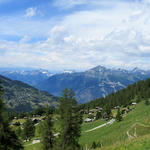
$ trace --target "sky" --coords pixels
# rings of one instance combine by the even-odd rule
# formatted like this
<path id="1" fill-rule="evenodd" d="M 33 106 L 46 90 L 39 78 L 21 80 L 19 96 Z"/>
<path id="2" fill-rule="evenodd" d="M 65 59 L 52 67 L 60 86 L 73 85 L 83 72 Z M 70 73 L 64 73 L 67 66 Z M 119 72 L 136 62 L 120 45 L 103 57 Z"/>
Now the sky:
<path id="1" fill-rule="evenodd" d="M 130 69 L 136 67 L 144 69 L 150 69 L 150 4 L 150 0 L 0 0 L 0 67 L 20 67 L 41 68 L 51 70 L 62 70 L 66 69 L 81 70 L 85 70 L 100 65 L 111 68 L 119 68 Z"/>

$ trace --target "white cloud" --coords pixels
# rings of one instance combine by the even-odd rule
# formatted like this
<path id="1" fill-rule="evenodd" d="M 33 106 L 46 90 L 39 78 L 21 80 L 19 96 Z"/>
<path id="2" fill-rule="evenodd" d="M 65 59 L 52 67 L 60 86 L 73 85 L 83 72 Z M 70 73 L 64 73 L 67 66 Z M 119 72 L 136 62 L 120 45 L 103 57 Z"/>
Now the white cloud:
<path id="1" fill-rule="evenodd" d="M 127 1 L 117 0 L 110 0 L 112 1 L 108 0 L 55 0 L 53 5 L 56 7 L 60 8 L 61 9 L 69 9 L 73 8 L 77 6 L 81 6 L 82 8 L 82 5 L 85 10 L 85 8 L 88 9 L 92 9 L 90 8 L 95 9 L 101 8 L 104 9 L 109 9 L 113 7 L 115 7 L 119 4 L 117 3 L 121 4 L 119 3 L 125 4 L 123 3 L 127 3 L 130 1 L 125 2 Z"/>
<path id="2" fill-rule="evenodd" d="M 87 0 L 66 0 L 68 1 L 64 0 L 56 0 L 54 4 L 54 6 L 59 7 L 62 9 L 68 9 L 78 5 L 82 5 L 87 3 L 89 1 Z"/>
<path id="3" fill-rule="evenodd" d="M 36 8 L 31 7 L 27 9 L 26 12 L 25 17 L 32 17 L 36 15 L 37 8 Z"/>
<path id="4" fill-rule="evenodd" d="M 150 0 L 143 0 L 142 2 L 146 4 L 150 4 Z"/>
<path id="5" fill-rule="evenodd" d="M 28 36 L 24 36 L 20 41 L 20 43 L 25 43 L 29 41 L 30 39 L 30 37 Z"/>
<path id="6" fill-rule="evenodd" d="M 138 2 L 133 4 L 125 3 L 121 2 L 115 2 L 113 7 L 110 9 L 97 9 L 99 8 L 88 10 L 76 11 L 63 17 L 59 22 L 48 20 L 42 22 L 36 21 L 27 22 L 22 19 L 20 20 L 17 19 L 17 23 L 7 28 L 1 27 L 3 23 L 0 26 L 1 31 L 10 34 L 12 31 L 12 35 L 16 34 L 21 36 L 23 40 L 17 42 L 0 41 L 0 64 L 11 64 L 23 66 L 38 67 L 50 69 L 80 69 L 87 69 L 93 67 L 97 65 L 104 65 L 110 67 L 120 67 L 131 68 L 137 66 L 143 68 L 150 68 L 150 33 L 149 29 L 150 23 L 149 19 L 150 17 L 150 9 L 149 5 L 143 4 Z M 32 43 L 28 43 L 28 39 L 29 40 L 37 36 L 43 36 L 47 37 L 47 40 Z M 74 3 L 75 1 L 68 1 L 75 5 L 82 5 L 80 4 L 86 1 L 76 1 L 76 4 Z M 8 19 L 7 23 L 13 21 Z M 70 4 L 70 8 L 74 6 Z M 96 3 L 96 0 L 93 1 Z"/>

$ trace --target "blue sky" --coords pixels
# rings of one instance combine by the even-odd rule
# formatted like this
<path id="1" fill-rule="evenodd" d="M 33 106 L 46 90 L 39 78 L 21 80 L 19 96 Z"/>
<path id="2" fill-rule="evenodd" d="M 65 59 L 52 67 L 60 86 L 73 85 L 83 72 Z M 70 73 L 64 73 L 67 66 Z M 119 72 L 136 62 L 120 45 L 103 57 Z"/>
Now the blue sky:
<path id="1" fill-rule="evenodd" d="M 136 66 L 145 69 L 150 69 L 150 29 L 149 31 L 150 23 L 150 0 L 0 0 L 0 67 L 25 67 L 42 68 L 52 70 L 62 70 L 66 69 L 85 70 L 93 67 L 97 65 L 102 65 L 113 68 L 123 68 L 130 69 L 136 67 Z"/>

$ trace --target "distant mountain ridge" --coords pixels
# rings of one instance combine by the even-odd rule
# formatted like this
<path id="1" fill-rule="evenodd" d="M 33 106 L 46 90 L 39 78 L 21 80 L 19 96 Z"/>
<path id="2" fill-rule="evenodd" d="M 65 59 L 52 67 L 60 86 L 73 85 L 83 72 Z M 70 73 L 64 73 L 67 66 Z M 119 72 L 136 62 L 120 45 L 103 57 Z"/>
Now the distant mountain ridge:
<path id="1" fill-rule="evenodd" d="M 41 69 L 38 70 L 10 70 L 12 71 L 6 70 L 0 70 L 0 74 L 13 80 L 18 80 L 28 84 L 32 86 L 36 86 L 38 83 L 43 81 L 47 79 L 51 76 L 54 75 L 47 70 Z"/>
<path id="2" fill-rule="evenodd" d="M 55 106 L 57 105 L 57 97 L 53 96 L 46 92 L 40 91 L 37 89 L 33 87 L 21 82 L 21 81 L 12 80 L 0 75 L 0 79 L 1 83 L 0 86 L 3 88 L 4 92 L 3 99 L 7 106 L 7 107 L 17 111 L 30 111 L 35 108 L 44 106 L 48 105 Z"/>
<path id="3" fill-rule="evenodd" d="M 137 67 L 132 70 L 118 69 L 110 69 L 103 66 L 98 66 L 83 72 L 76 72 L 73 70 L 66 70 L 59 74 L 53 74 L 46 70 L 41 69 L 39 70 L 33 70 L 21 72 L 22 71 L 8 72 L 10 71 L 1 72 L 0 70 L 0 74 L 1 74 L 14 80 L 19 80 L 23 82 L 27 83 L 41 90 L 47 91 L 48 92 L 54 95 L 59 96 L 62 94 L 62 90 L 65 88 L 71 88 L 75 91 L 77 99 L 79 103 L 84 103 L 91 100 L 101 97 L 104 97 L 109 94 L 117 91 L 126 87 L 131 84 L 140 80 L 142 80 L 146 79 L 150 77 L 150 70 L 144 70 L 137 68 Z"/>
<path id="4" fill-rule="evenodd" d="M 67 73 L 57 74 L 50 77 L 46 80 L 41 82 L 41 83 L 36 86 L 38 88 L 51 93 L 57 96 L 61 96 L 61 91 L 65 88 L 71 88 L 75 91 L 77 99 L 79 103 L 84 103 L 93 99 L 99 98 L 100 97 L 104 97 L 109 94 L 117 91 L 126 87 L 131 84 L 140 80 L 143 80 L 149 77 L 150 77 L 150 71 L 146 71 L 136 68 L 130 71 L 122 69 L 109 69 L 105 67 L 101 66 L 96 67 L 88 70 L 84 72 Z"/>

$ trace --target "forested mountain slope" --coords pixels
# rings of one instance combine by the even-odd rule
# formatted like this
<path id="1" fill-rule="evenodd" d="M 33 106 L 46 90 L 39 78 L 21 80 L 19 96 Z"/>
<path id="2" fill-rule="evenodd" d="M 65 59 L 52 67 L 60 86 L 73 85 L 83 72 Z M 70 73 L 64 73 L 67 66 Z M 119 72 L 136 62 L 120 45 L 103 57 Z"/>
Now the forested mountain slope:
<path id="1" fill-rule="evenodd" d="M 29 111 L 33 109 L 33 108 L 40 107 L 44 105 L 50 105 L 55 106 L 57 103 L 57 98 L 51 95 L 46 92 L 40 91 L 37 89 L 33 87 L 19 81 L 11 80 L 2 76 L 0 76 L 1 85 L 4 91 L 4 93 L 3 97 L 4 101 L 8 107 L 18 111 Z"/>
<path id="2" fill-rule="evenodd" d="M 139 102 L 143 100 L 148 100 L 150 97 L 150 78 L 146 79 L 148 80 L 144 80 L 138 81 L 138 82 L 128 86 L 128 87 L 119 91 L 115 93 L 113 93 L 109 95 L 104 98 L 98 98 L 88 103 L 81 105 L 81 107 L 87 107 L 94 108 L 95 106 L 108 107 L 106 108 L 110 109 L 116 106 L 126 106 L 132 103 L 133 101 L 138 103 Z"/>
<path id="3" fill-rule="evenodd" d="M 80 140 L 82 144 L 86 146 L 87 144 L 89 148 L 90 148 L 93 142 L 99 143 L 103 144 L 101 148 L 97 148 L 97 150 L 101 149 L 106 150 L 116 150 L 120 149 L 124 150 L 128 149 L 129 150 L 135 150 L 139 149 L 146 150 L 150 148 L 149 146 L 150 144 L 149 140 L 150 136 L 150 79 L 148 79 L 144 81 L 140 81 L 131 85 L 126 88 L 115 93 L 109 95 L 105 98 L 100 98 L 92 101 L 86 104 L 84 104 L 80 105 L 80 109 L 85 110 L 93 109 L 97 107 L 102 107 L 103 109 L 102 113 L 106 112 L 107 113 L 109 112 L 116 120 L 116 122 L 110 125 L 100 128 L 97 129 L 93 131 L 86 133 L 83 132 Z M 120 114 L 122 117 L 121 121 L 117 121 L 117 113 L 116 106 L 121 113 Z"/>

